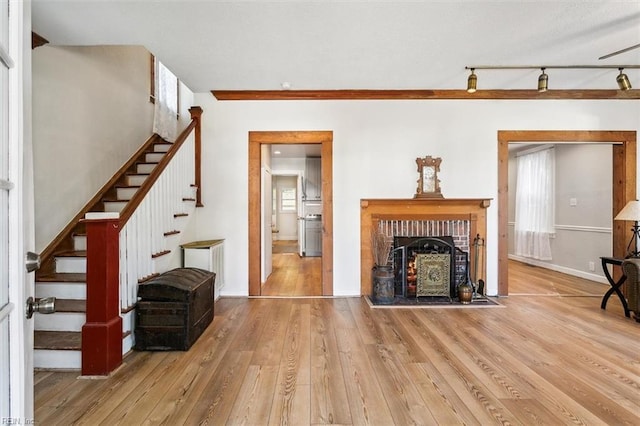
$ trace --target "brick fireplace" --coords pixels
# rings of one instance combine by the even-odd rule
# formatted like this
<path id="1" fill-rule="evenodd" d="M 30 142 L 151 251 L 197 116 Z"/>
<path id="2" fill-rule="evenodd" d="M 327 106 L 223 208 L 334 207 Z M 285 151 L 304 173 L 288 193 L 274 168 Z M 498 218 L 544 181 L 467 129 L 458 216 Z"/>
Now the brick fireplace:
<path id="1" fill-rule="evenodd" d="M 469 254 L 475 235 L 486 239 L 486 210 L 490 204 L 491 199 L 414 199 L 361 199 L 361 295 L 371 295 L 371 271 L 373 264 L 371 249 L 371 229 L 379 229 L 390 238 L 399 237 L 431 237 L 452 236 L 457 248 Z M 486 270 L 486 259 L 483 254 L 479 268 L 482 272 Z M 471 277 L 475 277 L 475 263 L 471 261 Z"/>

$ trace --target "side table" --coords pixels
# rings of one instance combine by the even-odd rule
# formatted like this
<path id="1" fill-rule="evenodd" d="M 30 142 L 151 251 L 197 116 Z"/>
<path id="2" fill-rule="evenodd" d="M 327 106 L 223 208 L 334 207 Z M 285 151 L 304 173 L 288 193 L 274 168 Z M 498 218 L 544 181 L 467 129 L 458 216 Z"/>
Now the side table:
<path id="1" fill-rule="evenodd" d="M 601 303 L 601 309 L 606 309 L 607 302 L 610 296 L 615 292 L 621 301 L 624 311 L 626 317 L 630 317 L 630 311 L 625 297 L 620 290 L 622 285 L 626 280 L 626 276 L 624 273 L 616 282 L 609 271 L 608 265 L 619 266 L 620 268 L 624 260 L 625 259 L 610 257 L 601 257 L 601 260 L 603 271 L 611 287 L 605 294 Z"/>

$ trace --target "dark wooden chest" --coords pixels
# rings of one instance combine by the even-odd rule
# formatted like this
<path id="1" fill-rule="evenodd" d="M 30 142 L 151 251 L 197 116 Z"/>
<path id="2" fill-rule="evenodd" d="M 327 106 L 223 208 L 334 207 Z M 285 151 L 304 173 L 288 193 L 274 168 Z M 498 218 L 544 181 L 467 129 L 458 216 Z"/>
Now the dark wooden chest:
<path id="1" fill-rule="evenodd" d="M 196 268 L 179 268 L 164 273 L 139 286 L 138 295 L 140 299 L 136 306 L 135 350 L 188 350 L 213 320 L 214 312 L 214 295 L 215 273 Z"/>

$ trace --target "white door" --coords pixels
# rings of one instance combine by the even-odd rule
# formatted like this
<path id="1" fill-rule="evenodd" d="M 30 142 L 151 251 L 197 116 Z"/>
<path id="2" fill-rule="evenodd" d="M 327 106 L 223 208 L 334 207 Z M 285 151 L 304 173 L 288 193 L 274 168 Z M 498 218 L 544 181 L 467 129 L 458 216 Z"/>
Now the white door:
<path id="1" fill-rule="evenodd" d="M 25 117 L 23 99 L 23 79 L 26 74 L 23 53 L 26 42 L 25 30 L 30 18 L 24 15 L 30 9 L 20 0 L 0 0 L 0 94 L 0 200 L 0 417 L 5 423 L 24 424 L 33 420 L 33 322 L 25 319 L 25 302 L 27 297 L 33 294 L 33 279 L 27 276 L 24 263 L 25 243 L 25 228 L 23 203 L 24 131 L 25 122 L 30 123 Z M 29 165 L 27 173 L 32 172 Z"/>
<path id="2" fill-rule="evenodd" d="M 261 214 L 262 218 L 261 221 L 262 225 L 261 238 L 262 249 L 261 272 L 262 270 L 261 282 L 264 283 L 272 272 L 272 239 L 273 211 L 272 192 L 273 190 L 271 170 L 263 166 L 261 170 L 262 175 L 261 184 L 261 206 L 262 210 Z"/>

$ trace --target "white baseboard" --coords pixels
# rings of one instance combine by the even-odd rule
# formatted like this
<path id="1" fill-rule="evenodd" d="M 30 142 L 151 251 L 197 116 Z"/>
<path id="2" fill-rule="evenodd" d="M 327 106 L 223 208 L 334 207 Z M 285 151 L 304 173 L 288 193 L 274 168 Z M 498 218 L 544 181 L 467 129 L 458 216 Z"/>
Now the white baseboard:
<path id="1" fill-rule="evenodd" d="M 527 264 L 551 270 L 573 276 L 593 281 L 604 284 L 608 284 L 606 277 L 596 274 L 582 271 L 562 266 L 540 261 L 534 259 L 526 258 L 511 254 L 507 257 L 511 260 L 515 260 Z"/>

